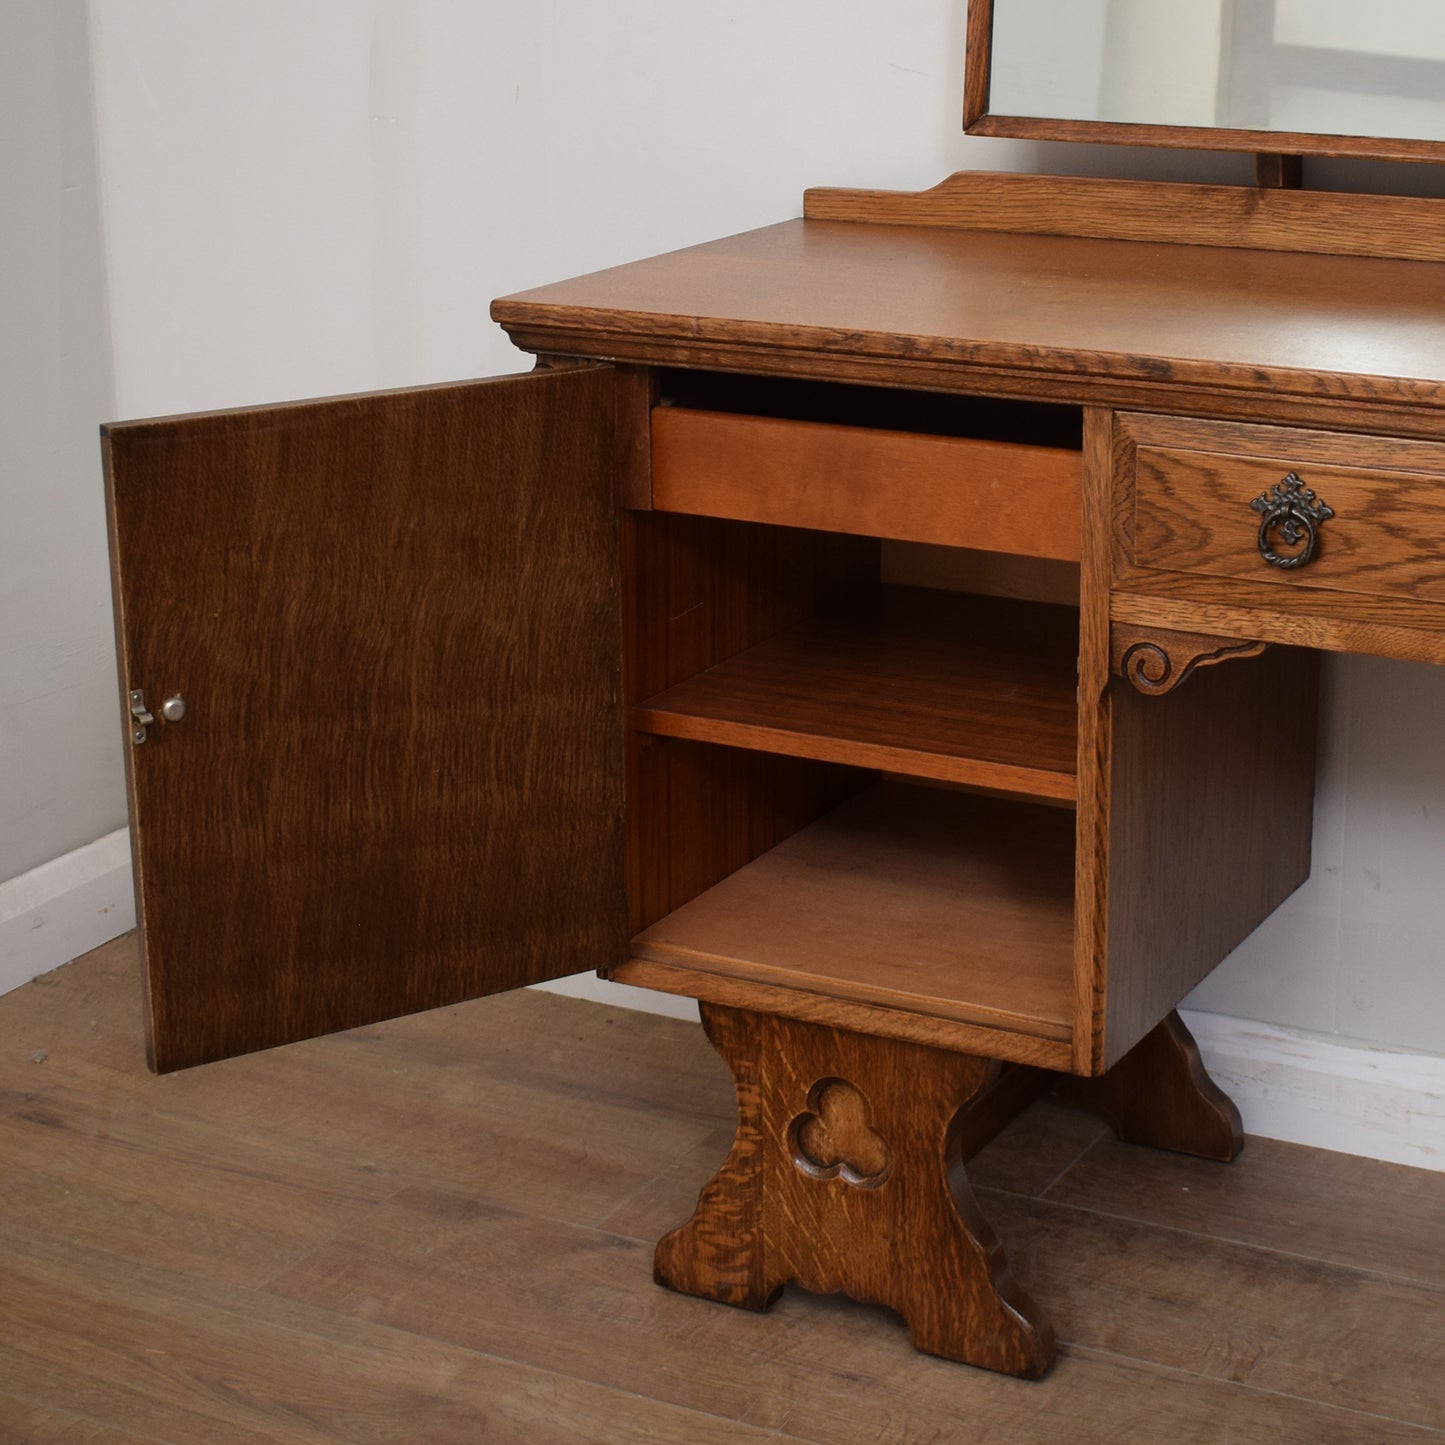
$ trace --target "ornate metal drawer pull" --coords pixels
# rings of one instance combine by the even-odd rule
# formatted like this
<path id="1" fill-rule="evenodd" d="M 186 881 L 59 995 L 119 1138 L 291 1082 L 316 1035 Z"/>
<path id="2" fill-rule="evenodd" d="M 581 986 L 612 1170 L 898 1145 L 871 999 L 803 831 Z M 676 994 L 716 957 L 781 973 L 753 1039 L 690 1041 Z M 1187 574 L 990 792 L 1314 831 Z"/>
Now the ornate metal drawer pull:
<path id="1" fill-rule="evenodd" d="M 1271 489 L 1253 500 L 1249 505 L 1263 516 L 1256 536 L 1260 554 L 1268 564 L 1284 569 L 1297 569 L 1313 560 L 1317 547 L 1319 526 L 1336 514 L 1308 488 L 1297 474 L 1291 471 Z M 1301 550 L 1283 556 L 1274 550 L 1275 539 L 1292 548 L 1304 543 Z"/>

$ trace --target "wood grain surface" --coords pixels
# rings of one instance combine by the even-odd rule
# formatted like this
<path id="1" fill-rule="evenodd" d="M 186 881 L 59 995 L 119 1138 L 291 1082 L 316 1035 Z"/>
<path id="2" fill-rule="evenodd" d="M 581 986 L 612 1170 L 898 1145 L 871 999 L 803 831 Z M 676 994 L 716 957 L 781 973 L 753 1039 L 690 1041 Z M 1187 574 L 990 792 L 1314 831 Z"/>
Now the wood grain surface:
<path id="1" fill-rule="evenodd" d="M 622 518 L 623 581 L 627 674 L 625 698 L 635 705 L 804 620 L 875 589 L 879 544 L 874 540 L 649 511 L 625 513 Z M 632 933 L 656 921 L 857 790 L 866 778 L 843 765 L 757 754 L 685 740 L 633 735 L 628 747 L 628 880 Z"/>
<path id="2" fill-rule="evenodd" d="M 618 507 L 646 509 L 651 506 L 652 476 L 651 435 L 650 414 L 659 401 L 660 375 L 652 368 L 619 366 L 614 368 L 616 380 L 614 451 L 614 493 Z"/>
<path id="3" fill-rule="evenodd" d="M 1064 400 L 1101 399 L 1133 407 L 1147 393 L 1159 399 L 1143 409 L 1199 410 L 1203 399 L 1181 395 L 1189 387 L 1215 393 L 1208 405 L 1247 411 L 1308 400 L 1357 429 L 1342 402 L 1413 408 L 1426 420 L 1445 408 L 1445 294 L 1440 263 L 1032 234 L 997 234 L 932 226 L 795 220 L 496 301 L 492 313 L 525 348 L 779 374 L 821 370 L 837 379 L 870 380 Z"/>
<path id="4" fill-rule="evenodd" d="M 1048 446 L 662 407 L 652 413 L 653 506 L 674 511 L 1074 561 L 1079 555 L 1080 460 L 1078 452 Z"/>
<path id="5" fill-rule="evenodd" d="M 1172 1011 L 1103 1075 L 1093 1078 L 1055 1076 L 1052 1085 L 1056 1096 L 1102 1115 L 1122 1141 L 1223 1162 L 1233 1161 L 1243 1146 L 1243 1132 L 1239 1110 L 1208 1075 L 1196 1043 L 1176 1012 Z"/>
<path id="6" fill-rule="evenodd" d="M 1119 622 L 1226 633 L 1265 641 L 1434 662 L 1445 660 L 1445 598 L 1439 597 L 1435 557 L 1442 544 L 1437 501 L 1445 484 L 1445 447 L 1405 438 L 1138 415 L 1119 416 L 1112 441 L 1112 616 Z M 1308 566 L 1294 571 L 1272 568 L 1260 557 L 1255 540 L 1260 518 L 1247 504 L 1294 468 L 1338 514 L 1321 526 L 1318 554 Z"/>
<path id="7" fill-rule="evenodd" d="M 141 1016 L 130 938 L 0 998 L 0 1435 L 30 1445 L 218 1445 L 283 1440 L 296 1445 L 374 1445 L 378 1440 L 711 1442 L 770 1438 L 836 1445 L 959 1438 L 1108 1445 L 1165 1438 L 1189 1445 L 1418 1445 L 1445 1435 L 1440 1313 L 1445 1294 L 1445 1175 L 1254 1138 L 1229 1167 L 1117 1143 L 1093 1117 L 1041 1100 L 969 1163 L 967 1175 L 1021 1286 L 1055 1318 L 1061 1355 L 1037 1386 L 918 1353 L 890 1313 L 789 1289 L 765 1317 L 657 1289 L 649 1267 L 656 1239 L 691 1213 L 700 1186 L 727 1152 L 737 1117 L 734 1084 L 696 1025 L 523 991 L 155 1080 L 136 1055 Z"/>
<path id="8" fill-rule="evenodd" d="M 805 986 L 791 987 L 773 980 L 760 981 L 713 971 L 707 960 L 698 966 L 631 957 L 607 971 L 607 978 L 625 984 L 760 1013 L 767 1013 L 861 1033 L 1056 1070 L 1071 1069 L 1072 1044 L 1067 1040 L 1036 1037 L 902 1007 L 863 1003 L 829 992 L 815 992 Z"/>
<path id="9" fill-rule="evenodd" d="M 1441 222 L 1445 199 L 1141 180 L 983 171 L 955 173 L 928 190 L 913 192 L 817 188 L 804 193 L 804 218 L 890 225 L 911 225 L 1291 252 L 1445 261 Z"/>
<path id="10" fill-rule="evenodd" d="M 1105 1066 L 1104 1055 L 1109 913 L 1109 836 L 1113 766 L 1113 738 L 1109 608 L 1111 591 L 1112 414 L 1103 408 L 1086 407 L 1083 420 L 1084 470 L 1083 542 L 1080 581 L 1080 626 L 1076 843 L 1073 1072 L 1084 1075 L 1098 1074 Z"/>
<path id="11" fill-rule="evenodd" d="M 985 115 L 969 128 L 973 134 L 1040 141 L 1254 152 L 1271 149 L 1295 154 L 1414 163 L 1435 163 L 1442 158 L 1442 142 L 1422 139 L 1368 136 L 1338 136 L 1325 133 L 1100 121 L 1072 121 L 1049 118 Z"/>
<path id="12" fill-rule="evenodd" d="M 1056 1347 L 1051 1326 L 1012 1278 L 1001 1247 L 975 1204 L 964 1170 L 955 1120 L 994 1079 L 986 1060 L 708 1004 L 702 1011 L 708 1037 L 735 1074 L 740 1118 L 732 1151 L 701 1195 L 693 1218 L 659 1242 L 654 1262 L 658 1282 L 683 1292 L 753 1309 L 765 1309 L 786 1284 L 889 1307 L 903 1316 L 916 1349 L 1006 1373 L 1036 1378 L 1049 1367 Z"/>
<path id="13" fill-rule="evenodd" d="M 988 110 L 991 90 L 991 75 L 993 0 L 967 0 L 966 27 L 963 128 L 968 131 Z"/>
<path id="14" fill-rule="evenodd" d="M 1148 418 L 1119 419 L 1120 486 L 1132 486 L 1134 509 L 1119 544 L 1128 548 L 1128 568 L 1235 578 L 1275 588 L 1413 599 L 1422 623 L 1430 614 L 1419 604 L 1434 604 L 1445 631 L 1445 583 L 1438 561 L 1445 548 L 1445 447 L 1390 438 Z M 1270 566 L 1255 542 L 1262 518 L 1249 504 L 1293 473 L 1335 512 L 1320 525 L 1316 556 L 1297 571 Z"/>
<path id="15" fill-rule="evenodd" d="M 1261 656 L 1234 660 L 1196 673 L 1184 686 L 1161 697 L 1143 696 L 1121 678 L 1111 687 L 1111 776 L 1108 795 L 1107 976 L 1104 1064 L 1116 1062 L 1177 1005 L 1178 1001 L 1308 877 L 1312 834 L 1318 677 L 1317 656 L 1293 649 L 1272 649 Z"/>
<path id="16" fill-rule="evenodd" d="M 189 705 L 184 722 L 154 724 L 148 742 L 127 749 L 154 1066 L 172 1069 L 609 963 L 624 944 L 619 605 L 611 486 L 613 380 L 606 368 L 111 427 L 107 440 L 123 687 L 143 688 L 151 704 L 178 693 Z"/>
<path id="17" fill-rule="evenodd" d="M 1110 615 L 1123 625 L 1225 633 L 1293 646 L 1368 654 L 1418 662 L 1445 663 L 1445 631 L 1419 623 L 1431 619 L 1433 608 L 1418 609 L 1407 599 L 1357 598 L 1347 604 L 1325 592 L 1283 592 L 1273 587 L 1194 576 L 1155 575 L 1135 577 L 1115 590 L 1109 601 Z"/>
<path id="18" fill-rule="evenodd" d="M 879 785 L 824 817 L 635 937 L 633 957 L 895 1009 L 907 1009 L 1035 1038 L 1067 1040 L 1072 1026 L 1073 888 L 1073 816 L 1062 810 L 903 785 Z"/>
<path id="19" fill-rule="evenodd" d="M 1110 666 L 1113 673 L 1126 679 L 1137 691 L 1153 696 L 1163 695 L 1184 683 L 1197 669 L 1259 655 L 1269 645 L 1262 642 L 1202 633 L 1195 633 L 1117 623 L 1110 627 Z"/>
<path id="20" fill-rule="evenodd" d="M 1075 795 L 1077 613 L 1070 609 L 890 587 L 875 608 L 868 606 L 803 622 L 640 703 L 629 715 L 638 730 L 774 751 L 1071 802 Z"/>

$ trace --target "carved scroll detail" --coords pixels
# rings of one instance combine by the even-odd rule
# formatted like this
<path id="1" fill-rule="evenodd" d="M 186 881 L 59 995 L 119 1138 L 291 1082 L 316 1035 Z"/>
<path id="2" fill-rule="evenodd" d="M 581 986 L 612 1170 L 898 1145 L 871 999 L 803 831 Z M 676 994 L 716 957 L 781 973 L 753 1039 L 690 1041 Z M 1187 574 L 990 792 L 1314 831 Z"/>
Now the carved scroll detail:
<path id="1" fill-rule="evenodd" d="M 1114 674 L 1127 678 L 1139 692 L 1153 696 L 1166 694 L 1184 682 L 1197 669 L 1233 659 L 1255 657 L 1269 645 L 1263 641 L 1234 639 L 1211 634 L 1148 629 L 1116 624 L 1111 628 L 1111 663 Z"/>

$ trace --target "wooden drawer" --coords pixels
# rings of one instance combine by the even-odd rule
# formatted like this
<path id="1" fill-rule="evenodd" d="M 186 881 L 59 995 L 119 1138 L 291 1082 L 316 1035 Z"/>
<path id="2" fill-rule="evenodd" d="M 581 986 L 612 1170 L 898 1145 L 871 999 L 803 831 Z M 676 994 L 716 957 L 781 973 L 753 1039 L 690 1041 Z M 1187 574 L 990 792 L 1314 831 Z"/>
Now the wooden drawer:
<path id="1" fill-rule="evenodd" d="M 1379 437 L 1140 415 L 1120 415 L 1115 428 L 1115 575 L 1133 590 L 1157 586 L 1174 595 L 1181 591 L 1164 577 L 1218 579 L 1239 585 L 1211 584 L 1190 594 L 1207 602 L 1291 606 L 1291 597 L 1325 606 L 1332 594 L 1385 600 L 1381 615 L 1397 613 L 1400 602 L 1431 611 L 1445 602 L 1445 445 Z M 1263 510 L 1278 488 L 1294 503 L 1295 542 L 1287 534 L 1288 514 L 1277 511 L 1272 522 Z M 1298 512 L 1310 493 L 1332 513 L 1306 517 Z M 1317 538 L 1311 559 L 1303 561 L 1312 524 Z M 1262 552 L 1262 540 L 1280 561 L 1271 563 Z"/>
<path id="2" fill-rule="evenodd" d="M 935 543 L 1075 562 L 1080 556 L 1081 453 L 1072 449 L 665 406 L 652 413 L 652 504 L 657 509 L 814 529 Z"/>

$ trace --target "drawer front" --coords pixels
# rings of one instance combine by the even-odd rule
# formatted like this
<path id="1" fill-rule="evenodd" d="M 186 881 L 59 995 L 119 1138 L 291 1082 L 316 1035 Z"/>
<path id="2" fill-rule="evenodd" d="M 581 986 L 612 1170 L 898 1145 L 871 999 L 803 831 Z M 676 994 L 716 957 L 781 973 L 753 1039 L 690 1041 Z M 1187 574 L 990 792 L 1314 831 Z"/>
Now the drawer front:
<path id="1" fill-rule="evenodd" d="M 1317 596 L 1341 594 L 1445 605 L 1445 445 L 1368 436 L 1124 414 L 1117 418 L 1115 457 L 1117 498 L 1115 575 L 1165 573 L 1234 580 L 1248 585 L 1248 599 L 1258 602 L 1261 586 Z"/>
<path id="2" fill-rule="evenodd" d="M 1079 451 L 1035 445 L 703 411 L 661 406 L 652 416 L 652 505 L 658 509 L 1072 561 L 1080 558 L 1082 457 Z"/>

